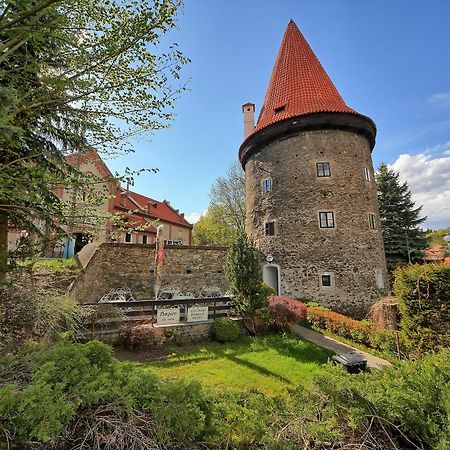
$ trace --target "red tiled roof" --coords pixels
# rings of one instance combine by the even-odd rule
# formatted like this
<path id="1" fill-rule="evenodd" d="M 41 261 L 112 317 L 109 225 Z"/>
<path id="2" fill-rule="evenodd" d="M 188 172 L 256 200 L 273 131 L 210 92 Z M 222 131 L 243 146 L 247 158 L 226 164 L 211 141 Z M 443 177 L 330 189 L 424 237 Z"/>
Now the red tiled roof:
<path id="1" fill-rule="evenodd" d="M 142 209 L 144 214 L 148 213 L 149 216 L 168 222 L 180 225 L 185 227 L 192 228 L 192 225 L 179 213 L 171 207 L 168 201 L 161 202 L 137 193 L 118 187 L 114 199 L 114 208 L 121 210 L 135 210 Z"/>
<path id="2" fill-rule="evenodd" d="M 97 167 L 99 171 L 103 176 L 112 177 L 112 174 L 102 159 L 99 155 L 95 150 L 91 150 L 81 153 L 77 153 L 71 154 L 66 156 L 66 161 L 72 166 L 76 168 L 80 164 L 93 163 Z"/>
<path id="3" fill-rule="evenodd" d="M 287 26 L 272 73 L 270 81 L 256 126 L 251 135 L 268 126 L 286 119 L 308 114 L 322 112 L 335 112 L 361 115 L 351 108 L 347 106 L 321 64 L 295 23 L 291 20 Z"/>

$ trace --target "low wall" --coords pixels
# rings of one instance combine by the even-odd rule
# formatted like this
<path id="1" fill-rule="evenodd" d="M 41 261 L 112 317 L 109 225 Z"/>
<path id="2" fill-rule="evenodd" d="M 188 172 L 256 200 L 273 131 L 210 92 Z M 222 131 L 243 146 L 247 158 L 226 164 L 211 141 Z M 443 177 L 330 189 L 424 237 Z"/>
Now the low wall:
<path id="1" fill-rule="evenodd" d="M 116 244 L 104 243 L 99 246 L 86 266 L 71 288 L 71 295 L 81 303 L 96 302 L 113 288 L 128 286 L 131 290 L 136 300 L 154 299 L 154 265 L 155 249 L 154 245 L 122 244 Z M 171 287 L 178 288 L 183 292 L 192 292 L 194 295 L 200 293 L 203 287 L 218 287 L 224 294 L 229 286 L 224 274 L 224 265 L 227 249 L 222 247 L 170 246 L 166 246 L 162 282 L 163 287 Z"/>

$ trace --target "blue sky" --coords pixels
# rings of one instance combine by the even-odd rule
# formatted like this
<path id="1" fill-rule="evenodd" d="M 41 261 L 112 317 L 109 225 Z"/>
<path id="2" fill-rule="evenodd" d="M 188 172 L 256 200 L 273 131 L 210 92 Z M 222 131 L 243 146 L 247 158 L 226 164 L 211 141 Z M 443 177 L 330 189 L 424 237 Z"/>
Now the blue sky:
<path id="1" fill-rule="evenodd" d="M 450 2 L 446 0 L 395 0 L 360 1 L 356 0 L 227 0 L 185 0 L 184 12 L 179 19 L 179 30 L 170 36 L 193 61 L 184 70 L 185 78 L 191 77 L 190 91 L 183 94 L 176 107 L 176 118 L 171 127 L 134 142 L 135 154 L 105 161 L 111 169 L 121 171 L 126 166 L 136 169 L 142 167 L 159 167 L 159 174 L 142 174 L 136 181 L 133 190 L 159 200 L 166 199 L 190 217 L 201 214 L 209 204 L 209 190 L 215 179 L 225 174 L 229 166 L 236 158 L 243 132 L 241 105 L 248 101 L 254 102 L 259 112 L 283 33 L 290 19 L 295 21 L 348 105 L 373 119 L 378 127 L 377 141 L 373 154 L 375 168 L 382 162 L 390 163 L 409 184 L 417 203 L 424 204 L 424 213 L 429 216 L 426 225 L 435 228 L 450 225 L 450 26 Z"/>

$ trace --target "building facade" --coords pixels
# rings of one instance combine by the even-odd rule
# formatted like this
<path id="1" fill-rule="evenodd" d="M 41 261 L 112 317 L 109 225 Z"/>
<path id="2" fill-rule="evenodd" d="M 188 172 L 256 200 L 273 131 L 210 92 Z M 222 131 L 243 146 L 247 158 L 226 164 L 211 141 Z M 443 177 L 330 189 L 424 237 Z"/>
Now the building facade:
<path id="1" fill-rule="evenodd" d="M 243 104 L 244 122 L 244 141 L 239 150 L 239 157 L 246 175 L 247 232 L 255 241 L 261 253 L 264 280 L 275 288 L 276 292 L 306 299 L 313 299 L 327 307 L 357 316 L 363 316 L 377 297 L 389 287 L 380 223 L 376 187 L 371 153 L 375 143 L 376 127 L 372 120 L 347 106 L 296 25 L 291 20 L 284 35 L 257 123 L 253 126 L 254 105 L 250 103 Z"/>
<path id="2" fill-rule="evenodd" d="M 66 158 L 68 163 L 84 174 L 91 174 L 93 180 L 99 180 L 86 188 L 86 192 L 78 193 L 75 197 L 73 192 L 63 187 L 57 188 L 57 195 L 66 203 L 75 202 L 76 207 L 85 215 L 82 220 L 74 221 L 85 225 L 63 226 L 69 237 L 73 236 L 75 253 L 79 252 L 87 243 L 93 241 L 97 243 L 110 242 L 133 244 L 154 244 L 156 239 L 156 226 L 164 224 L 164 237 L 168 244 L 177 245 L 192 245 L 192 225 L 184 218 L 184 214 L 173 208 L 168 200 L 159 201 L 118 186 L 115 178 L 97 152 L 90 151 L 82 153 L 70 155 Z M 59 237 L 54 240 L 50 239 L 47 256 L 56 257 L 63 257 L 65 243 Z M 9 230 L 8 237 L 8 246 L 10 251 L 14 251 L 24 230 Z M 90 195 L 97 196 L 103 201 L 97 202 L 86 210 L 87 200 Z M 92 212 L 92 223 L 89 219 L 89 212 Z M 40 227 L 44 229 L 44 224 Z"/>

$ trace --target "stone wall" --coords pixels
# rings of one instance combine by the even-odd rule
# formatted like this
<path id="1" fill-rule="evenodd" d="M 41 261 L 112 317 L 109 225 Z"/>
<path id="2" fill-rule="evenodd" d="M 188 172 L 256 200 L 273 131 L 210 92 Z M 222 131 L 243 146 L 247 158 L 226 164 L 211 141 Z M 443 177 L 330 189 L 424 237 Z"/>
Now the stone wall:
<path id="1" fill-rule="evenodd" d="M 332 309 L 356 316 L 364 316 L 381 291 L 389 289 L 380 225 L 376 187 L 369 143 L 365 136 L 356 132 L 334 129 L 327 129 L 286 134 L 281 138 L 261 144 L 246 164 L 247 230 L 257 243 L 261 252 L 263 264 L 268 256 L 272 266 L 279 269 L 282 293 L 302 298 L 311 298 Z M 330 211 L 334 213 L 335 228 L 319 228 L 319 211 Z M 330 162 L 331 177 L 318 177 L 316 166 L 318 162 Z M 322 287 L 320 281 L 321 274 L 332 274 L 332 287 Z M 265 236 L 265 225 L 267 221 L 275 221 L 275 236 Z M 272 177 L 272 192 L 262 193 L 262 180 Z M 369 229 L 369 214 L 375 214 L 376 229 Z M 370 173 L 370 181 L 365 180 L 365 168 Z"/>
<path id="2" fill-rule="evenodd" d="M 128 286 L 131 290 L 136 300 L 145 300 L 154 298 L 154 263 L 155 249 L 153 245 L 123 244 L 113 244 L 105 243 L 100 245 L 74 284 L 71 290 L 71 295 L 81 303 L 86 303 L 98 301 L 104 295 L 114 288 Z M 200 293 L 203 287 L 218 287 L 224 294 L 228 287 L 223 268 L 227 249 L 223 247 L 166 246 L 163 274 L 163 287 L 179 288 L 183 292 Z"/>

